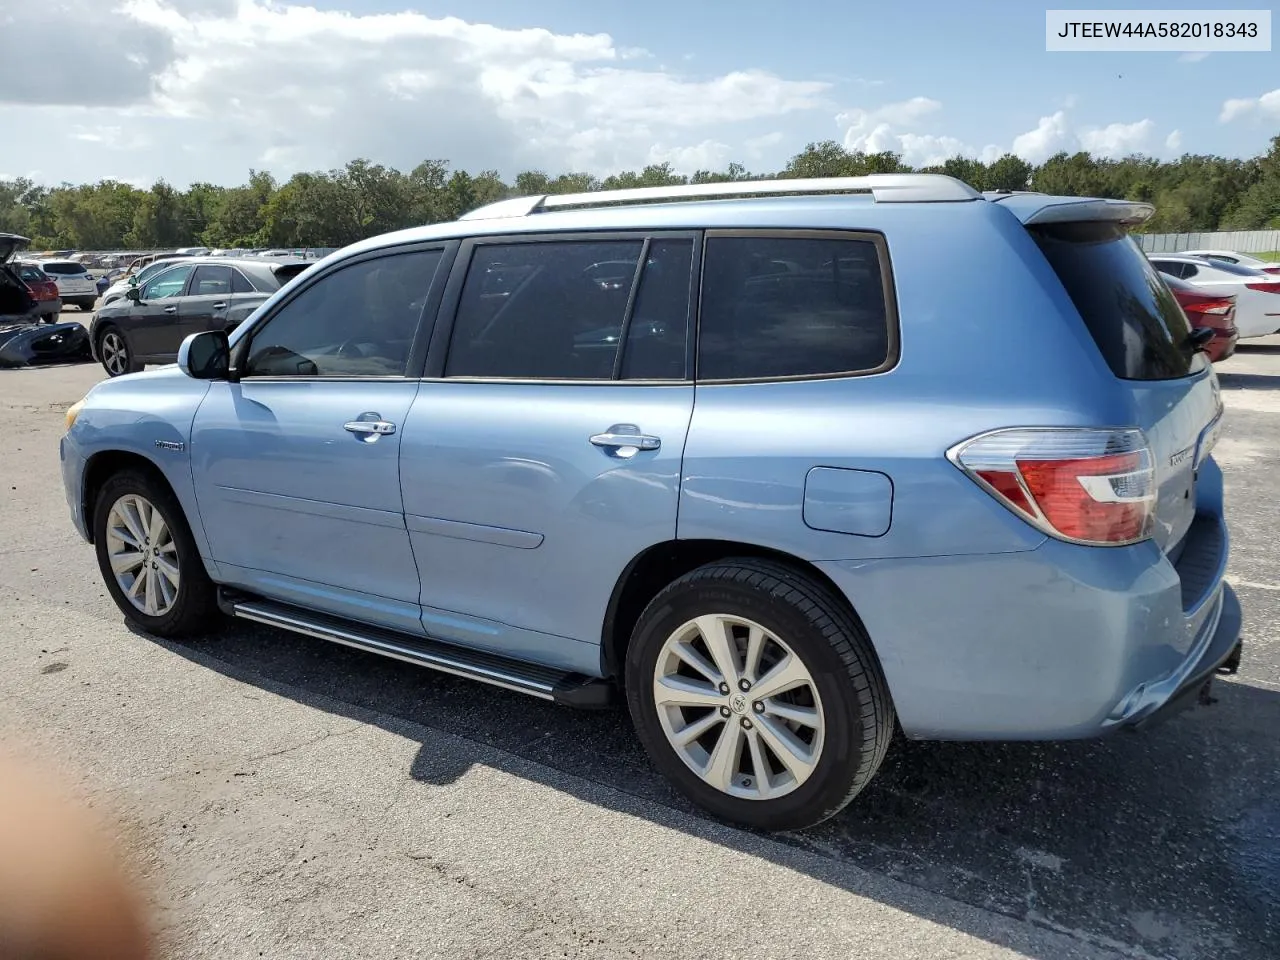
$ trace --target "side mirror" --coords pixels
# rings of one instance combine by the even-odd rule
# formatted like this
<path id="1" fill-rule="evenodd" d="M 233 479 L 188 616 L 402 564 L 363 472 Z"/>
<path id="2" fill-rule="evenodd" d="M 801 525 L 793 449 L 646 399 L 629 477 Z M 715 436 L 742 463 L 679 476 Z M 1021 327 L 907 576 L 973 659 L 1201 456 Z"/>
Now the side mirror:
<path id="1" fill-rule="evenodd" d="M 204 380 L 215 380 L 228 378 L 230 359 L 230 350 L 228 338 L 225 332 L 215 330 L 191 334 L 184 340 L 178 352 L 177 363 L 182 372 L 193 379 Z"/>
<path id="2" fill-rule="evenodd" d="M 141 296 L 140 292 L 136 286 L 128 288 L 125 295 L 128 300 L 135 302 L 140 302 Z"/>

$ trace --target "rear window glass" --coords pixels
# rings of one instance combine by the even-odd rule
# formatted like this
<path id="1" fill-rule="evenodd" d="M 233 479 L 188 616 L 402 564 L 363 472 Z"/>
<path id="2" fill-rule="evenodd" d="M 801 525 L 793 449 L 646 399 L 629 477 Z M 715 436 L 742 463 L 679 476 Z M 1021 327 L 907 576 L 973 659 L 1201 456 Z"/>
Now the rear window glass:
<path id="1" fill-rule="evenodd" d="M 18 268 L 20 276 L 23 281 L 43 282 L 49 278 L 38 268 L 31 266 L 23 265 Z"/>
<path id="2" fill-rule="evenodd" d="M 46 274 L 69 275 L 76 275 L 86 273 L 85 267 L 81 264 L 68 262 L 64 263 L 54 262 L 46 262 L 41 265 Z"/>
<path id="3" fill-rule="evenodd" d="M 760 379 L 848 374 L 882 369 L 889 361 L 892 348 L 884 282 L 876 245 L 871 240 L 776 236 L 712 236 L 706 240 L 699 336 L 697 377 L 704 380 Z"/>
<path id="4" fill-rule="evenodd" d="M 1256 268 L 1237 263 L 1220 260 L 1214 260 L 1206 266 L 1212 269 L 1228 273 L 1236 276 L 1249 277 L 1255 277 L 1264 272 Z"/>
<path id="5" fill-rule="evenodd" d="M 1081 223 L 1032 228 L 1031 232 L 1076 307 L 1102 355 L 1117 377 L 1132 380 L 1158 380 L 1179 378 L 1202 369 L 1205 360 L 1189 343 L 1190 327 L 1185 314 L 1155 268 L 1121 226 L 1096 223 Z"/>

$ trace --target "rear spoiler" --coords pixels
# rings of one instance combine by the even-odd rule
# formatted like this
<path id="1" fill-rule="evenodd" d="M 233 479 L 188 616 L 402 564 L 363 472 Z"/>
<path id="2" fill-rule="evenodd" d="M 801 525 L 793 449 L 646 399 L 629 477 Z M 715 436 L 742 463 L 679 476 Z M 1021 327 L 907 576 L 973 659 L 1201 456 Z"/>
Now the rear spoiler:
<path id="1" fill-rule="evenodd" d="M 271 272 L 284 283 L 290 280 L 317 262 L 317 261 L 300 260 L 298 261 L 290 261 L 274 264 L 271 268 Z"/>
<path id="2" fill-rule="evenodd" d="M 1126 226 L 1136 226 L 1151 218 L 1155 212 L 1154 206 L 1143 202 L 1107 199 L 1055 196 L 1026 192 L 983 194 L 987 199 L 1009 210 L 1026 226 L 1080 222 L 1106 222 Z"/>

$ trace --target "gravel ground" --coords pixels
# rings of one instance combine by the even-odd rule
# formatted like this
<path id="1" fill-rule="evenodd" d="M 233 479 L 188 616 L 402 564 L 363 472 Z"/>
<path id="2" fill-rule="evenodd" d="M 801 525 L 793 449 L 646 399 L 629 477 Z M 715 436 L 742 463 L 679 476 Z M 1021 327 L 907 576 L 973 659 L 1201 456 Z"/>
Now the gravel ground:
<path id="1" fill-rule="evenodd" d="M 0 585 L 0 743 L 36 752 L 68 772 L 87 799 L 113 815 L 153 904 L 156 928 L 171 957 L 439 956 L 1084 957 L 1270 958 L 1280 953 L 1280 724 L 1279 567 L 1280 337 L 1248 345 L 1219 368 L 1230 417 L 1217 454 L 1226 471 L 1233 548 L 1231 575 L 1245 607 L 1246 657 L 1239 676 L 1215 685 L 1219 702 L 1138 734 L 1067 745 L 910 744 L 893 754 L 874 785 L 836 820 L 804 834 L 764 837 L 712 824 L 674 796 L 647 764 L 622 713 L 582 714 L 375 657 L 245 624 L 184 644 L 164 643 L 128 630 L 101 585 L 91 551 L 70 528 L 55 455 L 64 409 L 102 375 L 94 364 L 0 373 Z"/>

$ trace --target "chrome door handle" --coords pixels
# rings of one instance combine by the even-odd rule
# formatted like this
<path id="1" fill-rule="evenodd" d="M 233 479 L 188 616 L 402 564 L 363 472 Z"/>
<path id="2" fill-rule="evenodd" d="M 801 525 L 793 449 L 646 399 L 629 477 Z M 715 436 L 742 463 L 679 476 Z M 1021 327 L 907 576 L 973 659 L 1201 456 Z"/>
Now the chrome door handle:
<path id="1" fill-rule="evenodd" d="M 382 419 L 380 415 L 375 413 L 365 413 L 355 420 L 343 424 L 345 430 L 356 435 L 361 439 L 367 441 L 372 441 L 381 436 L 394 434 L 396 430 L 396 424 Z"/>
<path id="2" fill-rule="evenodd" d="M 212 304 L 212 310 L 221 310 L 227 307 L 227 302 L 219 302 Z"/>
<path id="3" fill-rule="evenodd" d="M 659 437 L 642 434 L 637 426 L 632 424 L 615 424 L 604 433 L 593 435 L 589 439 L 592 444 L 600 447 L 617 449 L 620 453 L 630 448 L 631 452 L 622 455 L 629 456 L 640 450 L 657 450 L 662 445 Z"/>
<path id="4" fill-rule="evenodd" d="M 163 312 L 167 314 L 172 314 L 176 313 L 178 308 L 175 306 L 170 306 L 164 308 Z"/>

